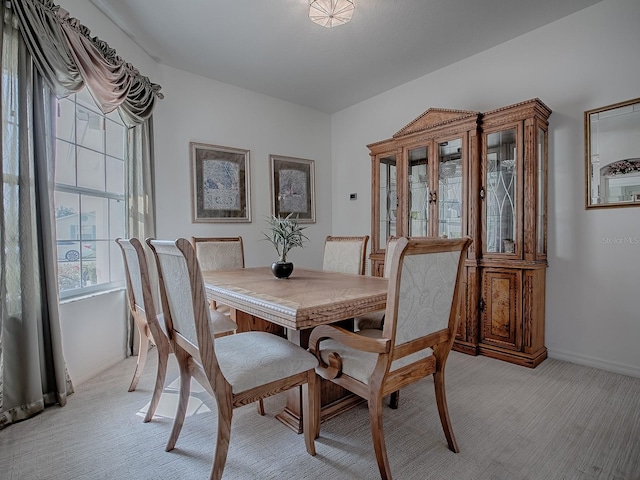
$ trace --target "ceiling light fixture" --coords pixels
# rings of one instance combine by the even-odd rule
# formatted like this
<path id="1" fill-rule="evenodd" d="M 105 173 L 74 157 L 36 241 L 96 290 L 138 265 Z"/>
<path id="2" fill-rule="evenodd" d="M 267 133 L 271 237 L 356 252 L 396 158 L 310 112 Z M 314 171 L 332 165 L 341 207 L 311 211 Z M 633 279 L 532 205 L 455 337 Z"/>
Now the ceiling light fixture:
<path id="1" fill-rule="evenodd" d="M 355 8 L 353 0 L 311 0 L 309 7 L 309 18 L 315 23 L 328 28 L 348 23 L 351 19 Z"/>

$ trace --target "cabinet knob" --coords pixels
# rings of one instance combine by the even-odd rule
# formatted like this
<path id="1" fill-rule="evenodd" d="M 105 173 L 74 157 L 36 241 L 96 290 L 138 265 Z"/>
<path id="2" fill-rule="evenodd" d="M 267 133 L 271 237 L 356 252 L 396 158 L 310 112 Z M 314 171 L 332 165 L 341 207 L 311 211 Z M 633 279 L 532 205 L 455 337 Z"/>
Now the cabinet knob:
<path id="1" fill-rule="evenodd" d="M 485 188 L 483 187 L 481 187 L 479 192 L 480 198 L 484 200 L 485 196 Z"/>

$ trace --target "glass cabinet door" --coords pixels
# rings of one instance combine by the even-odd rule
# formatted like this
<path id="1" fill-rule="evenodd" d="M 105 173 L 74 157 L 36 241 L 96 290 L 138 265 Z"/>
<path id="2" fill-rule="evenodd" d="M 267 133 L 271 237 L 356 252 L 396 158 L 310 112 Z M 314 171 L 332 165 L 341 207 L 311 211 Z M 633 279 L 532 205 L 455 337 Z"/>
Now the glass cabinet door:
<path id="1" fill-rule="evenodd" d="M 456 139 L 451 141 L 438 143 L 438 236 L 446 238 L 462 238 L 463 194 L 462 149 L 462 139 Z"/>
<path id="2" fill-rule="evenodd" d="M 485 221 L 486 229 L 484 233 L 485 249 L 486 253 L 503 253 L 512 254 L 516 253 L 517 201 L 517 146 L 516 142 L 517 128 L 486 134 L 485 195 Z"/>
<path id="3" fill-rule="evenodd" d="M 380 181 L 379 196 L 379 203 L 380 207 L 379 218 L 380 248 L 385 248 L 388 237 L 397 235 L 396 223 L 397 219 L 398 207 L 397 176 L 397 168 L 395 155 L 391 155 L 380 158 L 379 165 L 379 177 Z"/>
<path id="4" fill-rule="evenodd" d="M 430 217 L 429 212 L 431 193 L 429 188 L 428 161 L 428 146 L 424 146 L 408 150 L 408 203 L 407 207 L 408 211 L 408 236 L 429 236 L 429 221 Z"/>

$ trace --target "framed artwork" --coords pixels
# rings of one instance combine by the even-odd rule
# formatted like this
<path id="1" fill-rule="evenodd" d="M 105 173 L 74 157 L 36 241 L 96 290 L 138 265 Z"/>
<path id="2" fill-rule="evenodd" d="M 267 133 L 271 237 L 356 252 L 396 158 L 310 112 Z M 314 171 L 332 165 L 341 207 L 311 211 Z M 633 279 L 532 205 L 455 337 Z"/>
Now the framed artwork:
<path id="1" fill-rule="evenodd" d="M 271 171 L 271 213 L 276 216 L 285 217 L 292 213 L 299 223 L 315 223 L 314 161 L 311 160 L 274 155 L 270 155 Z"/>
<path id="2" fill-rule="evenodd" d="M 190 150 L 192 197 L 192 219 L 193 223 L 218 222 L 251 222 L 250 201 L 250 183 L 249 150 L 190 142 Z"/>

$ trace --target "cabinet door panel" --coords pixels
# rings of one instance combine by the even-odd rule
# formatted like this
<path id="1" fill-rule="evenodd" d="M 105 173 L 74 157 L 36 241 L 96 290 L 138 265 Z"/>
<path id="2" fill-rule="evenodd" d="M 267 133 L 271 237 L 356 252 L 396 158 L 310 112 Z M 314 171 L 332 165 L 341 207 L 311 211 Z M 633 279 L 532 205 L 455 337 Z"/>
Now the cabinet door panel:
<path id="1" fill-rule="evenodd" d="M 463 165 L 463 140 L 459 138 L 439 143 L 438 150 L 438 236 L 449 238 L 461 238 L 463 234 L 463 196 L 464 188 Z"/>
<path id="2" fill-rule="evenodd" d="M 485 198 L 483 206 L 483 249 L 486 257 L 496 254 L 520 257 L 520 248 L 522 196 L 521 151 L 522 126 L 518 124 L 510 128 L 486 134 L 484 138 L 484 155 L 483 174 L 484 192 Z"/>
<path id="3" fill-rule="evenodd" d="M 379 247 L 382 248 L 386 245 L 386 239 L 390 236 L 396 236 L 396 226 L 398 203 L 396 159 L 394 155 L 387 155 L 379 159 L 378 167 L 379 183 L 379 214 L 378 212 L 380 237 L 379 240 Z"/>
<path id="4" fill-rule="evenodd" d="M 430 205 L 431 191 L 429 187 L 429 163 L 428 158 L 429 150 L 428 145 L 408 150 L 408 199 L 407 204 L 408 236 L 430 236 Z"/>
<path id="5" fill-rule="evenodd" d="M 501 347 L 519 350 L 522 344 L 521 336 L 521 315 L 520 300 L 521 272 L 517 271 L 495 270 L 485 270 L 482 276 L 482 300 L 485 305 L 481 315 L 482 327 L 482 342 L 496 345 Z"/>

